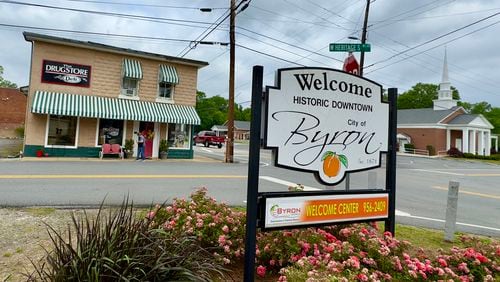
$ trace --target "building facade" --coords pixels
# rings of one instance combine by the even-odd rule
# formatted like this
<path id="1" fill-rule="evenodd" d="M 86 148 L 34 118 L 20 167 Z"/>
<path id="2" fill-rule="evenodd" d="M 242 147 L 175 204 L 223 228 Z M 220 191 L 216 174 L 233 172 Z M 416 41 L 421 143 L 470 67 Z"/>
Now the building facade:
<path id="1" fill-rule="evenodd" d="M 413 144 L 417 150 L 427 150 L 428 146 L 432 146 L 437 154 L 441 154 L 447 151 L 451 148 L 456 148 L 464 153 L 470 153 L 480 155 L 490 155 L 492 134 L 491 133 L 492 125 L 483 115 L 469 114 L 461 107 L 457 106 L 457 101 L 452 99 L 452 92 L 448 74 L 447 57 L 445 52 L 442 80 L 439 86 L 438 99 L 433 101 L 434 105 L 433 108 L 416 109 L 398 110 L 397 123 L 397 137 L 399 145 L 399 151 L 404 151 L 404 144 Z"/>
<path id="2" fill-rule="evenodd" d="M 160 140 L 166 139 L 169 145 L 168 158 L 193 158 L 192 141 L 193 125 L 198 125 L 200 120 L 195 110 L 198 69 L 209 64 L 204 62 L 126 49 L 100 44 L 25 32 L 24 36 L 26 40 L 32 42 L 32 54 L 26 119 L 24 156 L 35 156 L 40 150 L 50 156 L 97 157 L 104 143 L 124 145 L 127 139 L 134 139 L 134 157 L 138 148 L 134 132 L 142 132 L 146 138 L 146 157 L 157 158 Z"/>
<path id="3" fill-rule="evenodd" d="M 26 103 L 27 99 L 25 95 L 17 89 L 7 88 L 0 88 L 0 138 L 11 138 L 18 137 L 16 133 L 16 129 L 23 127 L 25 122 L 26 108 Z"/>

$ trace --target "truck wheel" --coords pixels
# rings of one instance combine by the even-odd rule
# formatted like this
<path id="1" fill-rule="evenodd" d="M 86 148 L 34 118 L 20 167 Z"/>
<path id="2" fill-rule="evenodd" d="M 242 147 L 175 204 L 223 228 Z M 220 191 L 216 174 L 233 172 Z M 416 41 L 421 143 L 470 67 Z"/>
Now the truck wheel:
<path id="1" fill-rule="evenodd" d="M 209 142 L 207 141 L 205 141 L 204 145 L 205 147 L 209 147 Z"/>
<path id="2" fill-rule="evenodd" d="M 222 144 L 219 143 L 217 146 L 219 149 L 222 148 Z"/>

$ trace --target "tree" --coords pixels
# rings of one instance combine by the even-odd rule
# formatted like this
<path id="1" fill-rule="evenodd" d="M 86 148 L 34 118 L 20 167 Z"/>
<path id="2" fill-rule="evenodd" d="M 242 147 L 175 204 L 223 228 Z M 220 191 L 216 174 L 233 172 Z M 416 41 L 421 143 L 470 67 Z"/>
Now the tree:
<path id="1" fill-rule="evenodd" d="M 198 131 L 203 130 L 210 130 L 213 125 L 220 125 L 224 124 L 227 119 L 228 107 L 229 103 L 228 100 L 220 96 L 215 96 L 207 98 L 206 94 L 204 92 L 198 91 L 196 101 L 196 110 L 201 119 L 201 123 L 197 129 Z M 250 121 L 250 108 L 244 108 L 240 105 L 236 104 L 235 107 L 235 120 Z"/>
<path id="2" fill-rule="evenodd" d="M 398 98 L 397 105 L 398 109 L 406 109 L 429 108 L 433 108 L 433 100 L 438 99 L 438 92 L 439 86 L 435 84 L 422 83 L 418 83 L 409 90 L 401 94 Z M 460 100 L 460 98 L 458 90 L 452 86 L 452 95 L 454 100 Z"/>
<path id="3" fill-rule="evenodd" d="M 2 76 L 4 71 L 3 67 L 1 65 L 0 68 L 0 87 L 9 88 L 17 88 L 17 86 L 16 84 L 4 79 Z"/>

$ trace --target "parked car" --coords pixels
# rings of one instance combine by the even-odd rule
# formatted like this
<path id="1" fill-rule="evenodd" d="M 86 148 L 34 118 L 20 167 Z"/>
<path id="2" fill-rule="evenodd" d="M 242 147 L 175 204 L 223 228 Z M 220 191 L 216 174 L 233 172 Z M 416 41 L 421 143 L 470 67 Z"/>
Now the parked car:
<path id="1" fill-rule="evenodd" d="M 216 145 L 220 149 L 225 141 L 225 137 L 221 136 L 217 136 L 215 132 L 213 131 L 201 131 L 193 137 L 193 144 L 195 145 L 199 143 L 204 144 L 205 147 L 209 147 L 211 145 Z"/>

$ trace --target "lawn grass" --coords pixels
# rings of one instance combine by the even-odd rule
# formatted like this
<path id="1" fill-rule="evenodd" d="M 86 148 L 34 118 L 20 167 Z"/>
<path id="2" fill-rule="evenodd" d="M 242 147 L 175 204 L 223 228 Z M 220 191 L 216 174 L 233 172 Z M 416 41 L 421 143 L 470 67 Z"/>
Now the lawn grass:
<path id="1" fill-rule="evenodd" d="M 47 216 L 55 212 L 56 210 L 55 208 L 47 207 L 32 207 L 24 209 L 24 210 L 34 216 L 42 217 L 43 216 Z"/>

